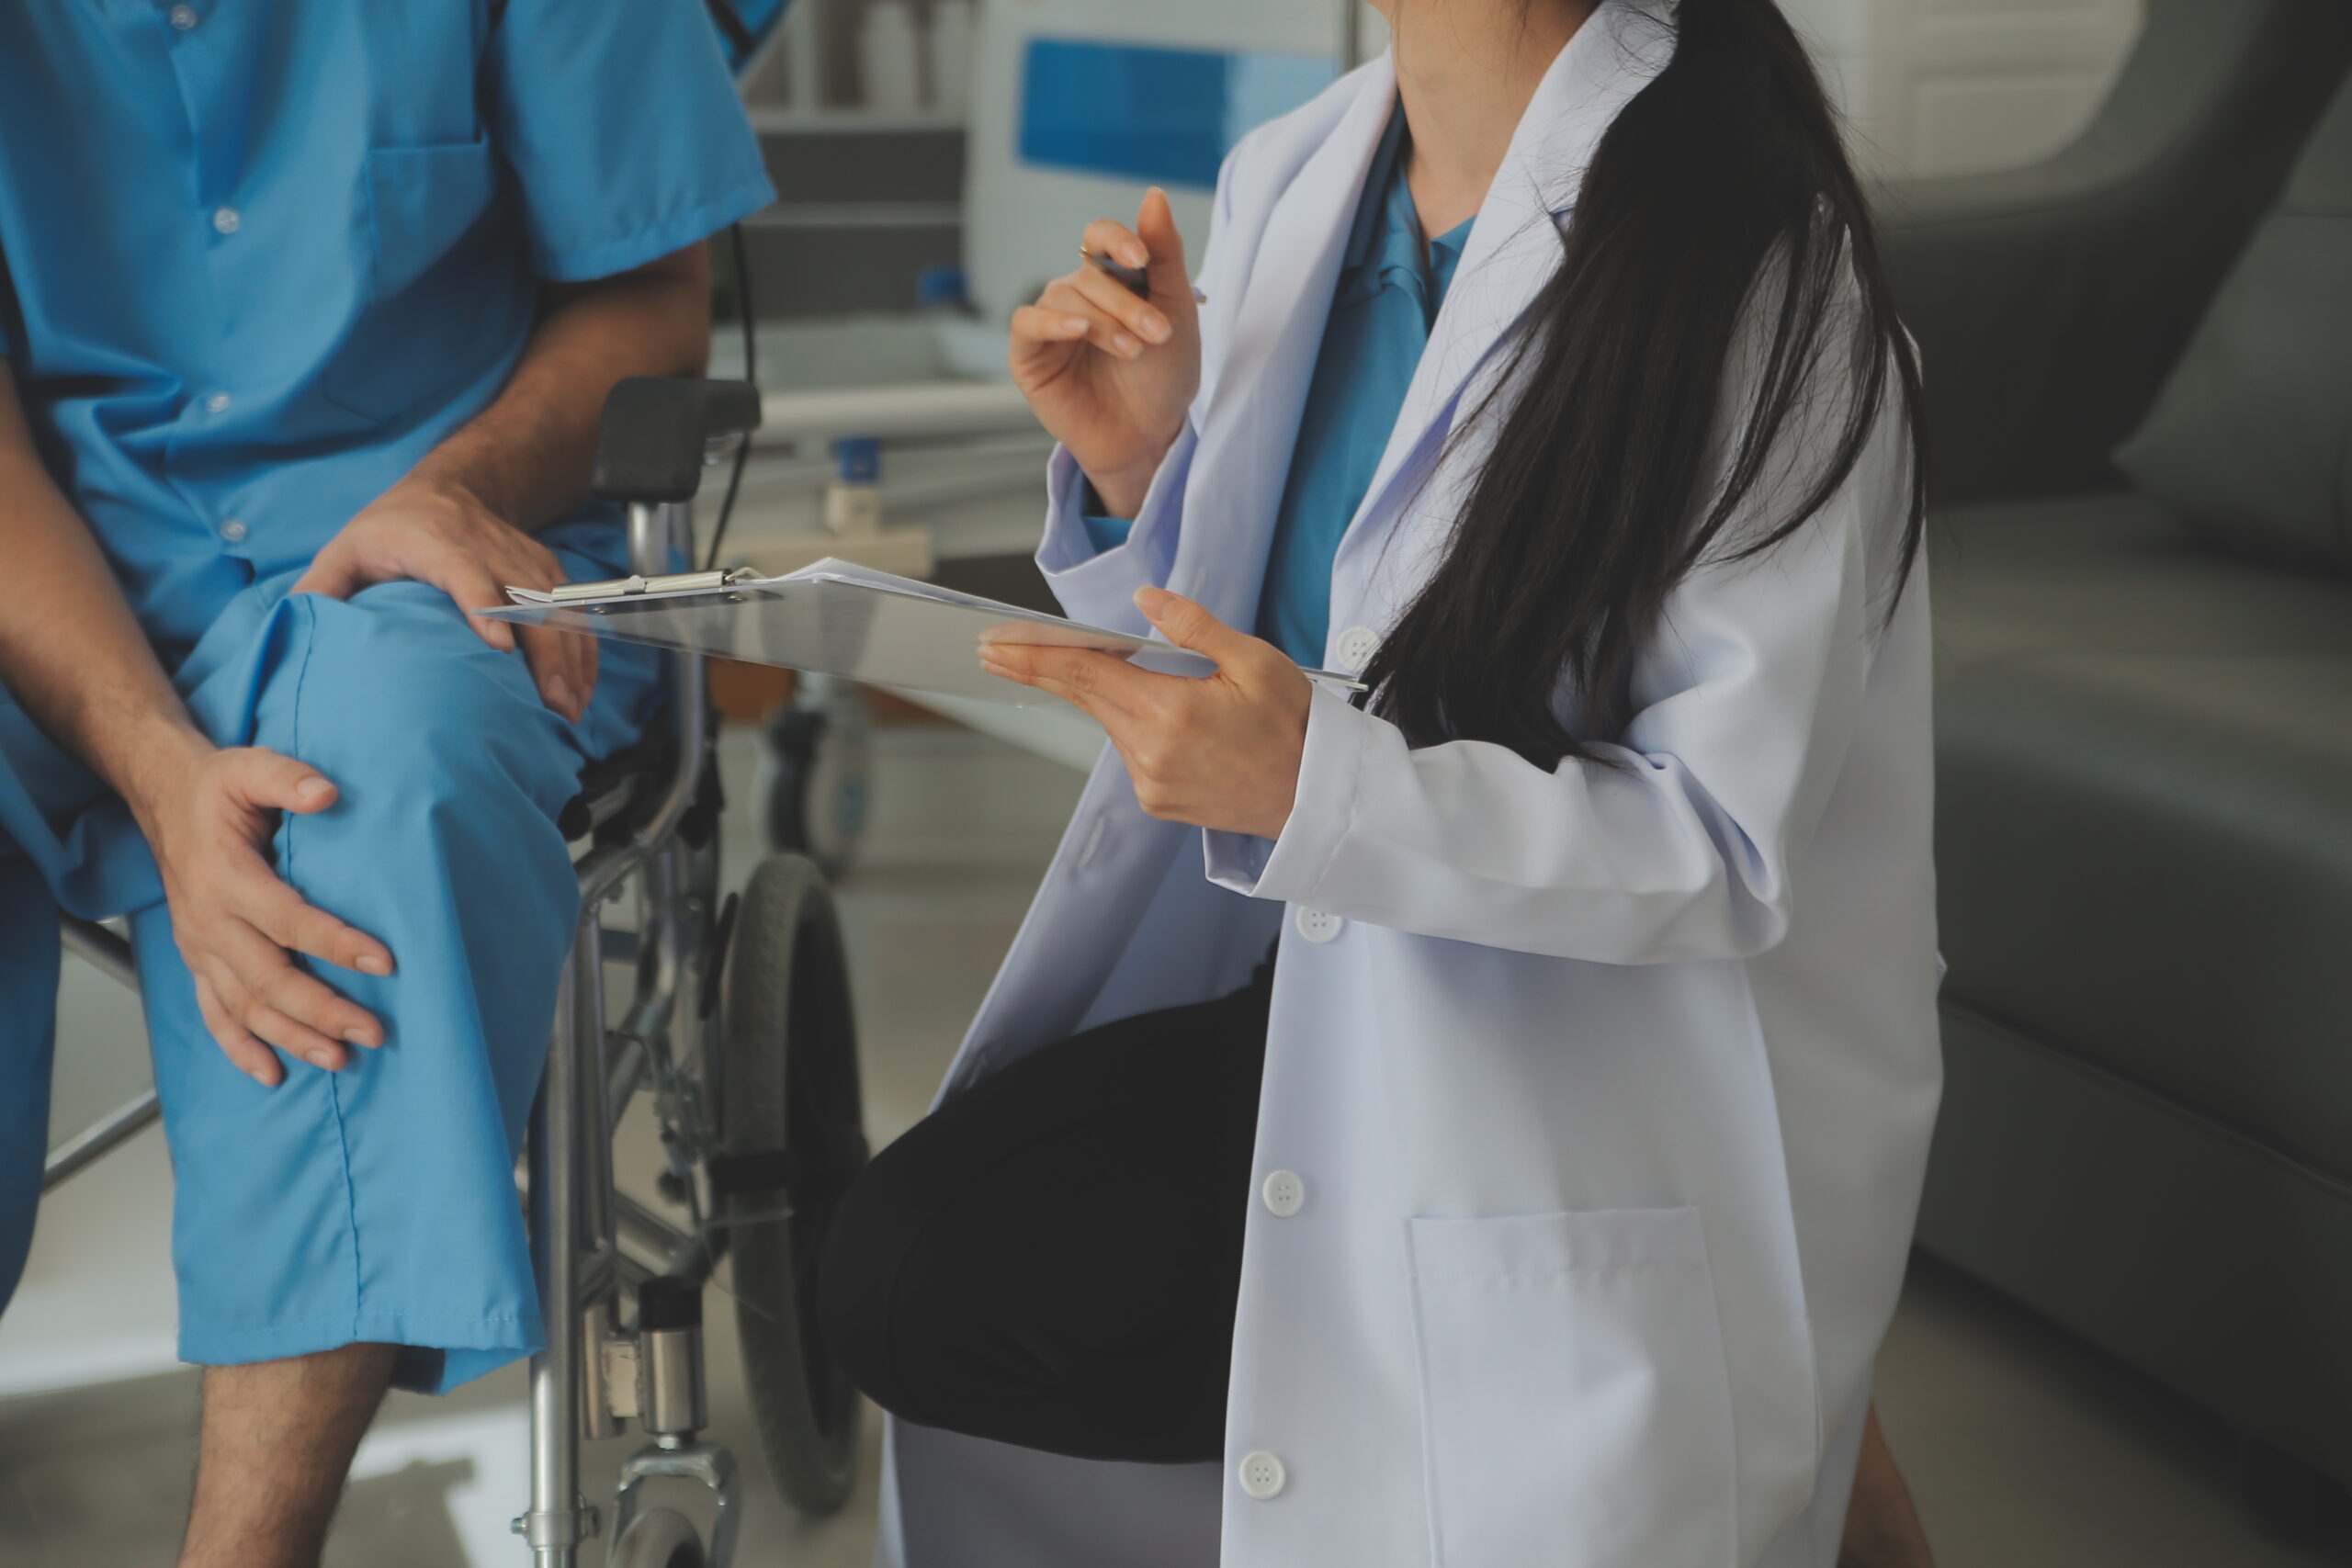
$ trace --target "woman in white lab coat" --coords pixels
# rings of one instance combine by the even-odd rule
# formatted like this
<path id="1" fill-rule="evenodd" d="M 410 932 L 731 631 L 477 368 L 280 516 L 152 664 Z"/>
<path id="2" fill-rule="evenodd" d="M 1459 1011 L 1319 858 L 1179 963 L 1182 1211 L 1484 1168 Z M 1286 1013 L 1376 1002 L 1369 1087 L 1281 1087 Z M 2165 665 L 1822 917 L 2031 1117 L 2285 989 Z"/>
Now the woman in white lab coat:
<path id="1" fill-rule="evenodd" d="M 1894 1303 L 1939 1088 L 1917 372 L 1818 84 L 1771 0 L 1389 0 L 1395 49 L 1238 146 L 1221 176 L 1197 308 L 1165 199 L 1086 233 L 1091 251 L 1148 269 L 1147 299 L 1084 265 L 1013 319 L 1013 371 L 1060 446 L 1041 565 L 1075 618 L 1164 635 L 1216 660 L 1216 676 L 1182 681 L 1077 650 L 991 649 L 989 667 L 1084 706 L 1112 740 L 930 1119 L 880 1156 L 841 1211 L 819 1271 L 821 1328 L 860 1382 L 893 1412 L 882 1556 L 907 1568 L 1824 1568 L 1837 1558 L 1878 1343 Z M 1356 698 L 1300 673 L 1302 662 L 1359 676 Z"/>

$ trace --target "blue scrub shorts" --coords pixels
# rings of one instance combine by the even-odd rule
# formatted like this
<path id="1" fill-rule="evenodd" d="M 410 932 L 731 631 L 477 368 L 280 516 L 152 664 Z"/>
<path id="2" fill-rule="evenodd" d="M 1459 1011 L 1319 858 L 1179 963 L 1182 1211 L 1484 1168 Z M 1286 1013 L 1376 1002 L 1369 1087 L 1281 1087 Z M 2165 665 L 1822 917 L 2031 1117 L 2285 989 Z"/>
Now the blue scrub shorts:
<path id="1" fill-rule="evenodd" d="M 289 1057 L 284 1084 L 266 1089 L 234 1068 L 205 1030 L 163 905 L 149 898 L 131 922 L 175 1182 L 174 1258 L 180 1288 L 180 1355 L 202 1365 L 275 1359 L 368 1340 L 410 1347 L 397 1375 L 401 1385 L 440 1392 L 537 1348 L 542 1326 L 513 1170 L 542 1064 L 560 976 L 578 913 L 577 884 L 557 820 L 584 761 L 633 740 L 658 700 L 651 650 L 605 643 L 591 708 L 575 726 L 544 706 L 519 656 L 492 651 L 441 592 L 412 581 L 371 587 L 346 603 L 284 592 L 291 575 L 254 585 L 228 604 L 177 674 L 193 714 L 218 742 L 265 746 L 311 764 L 339 786 L 338 804 L 318 816 L 285 818 L 273 843 L 278 873 L 311 902 L 382 940 L 394 953 L 396 974 L 379 978 L 313 964 L 323 978 L 384 1021 L 387 1043 L 333 1075 Z M 45 847 L 69 908 L 122 886 L 144 851 L 118 802 L 94 798 Z M 619 537 L 610 527 L 574 525 L 542 535 L 576 579 L 619 571 Z M 22 735 L 0 728 L 20 781 L 31 762 L 44 821 L 56 832 L 59 802 L 91 789 L 62 756 L 19 757 Z"/>

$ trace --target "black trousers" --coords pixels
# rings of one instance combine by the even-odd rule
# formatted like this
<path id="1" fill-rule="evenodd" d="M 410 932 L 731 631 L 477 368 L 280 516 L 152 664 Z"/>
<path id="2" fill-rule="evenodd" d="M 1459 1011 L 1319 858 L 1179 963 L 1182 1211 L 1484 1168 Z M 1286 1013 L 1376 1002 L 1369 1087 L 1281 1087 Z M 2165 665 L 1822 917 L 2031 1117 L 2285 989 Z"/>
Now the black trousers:
<path id="1" fill-rule="evenodd" d="M 886 1409 L 911 1422 L 1077 1457 L 1159 1462 L 1219 1458 L 1272 968 L 1271 956 L 1243 990 L 1216 1000 L 1125 1019 L 1052 1044 L 972 1087 L 881 1152 L 846 1196 L 820 1250 L 817 1301 L 820 1334 L 860 1387 Z"/>

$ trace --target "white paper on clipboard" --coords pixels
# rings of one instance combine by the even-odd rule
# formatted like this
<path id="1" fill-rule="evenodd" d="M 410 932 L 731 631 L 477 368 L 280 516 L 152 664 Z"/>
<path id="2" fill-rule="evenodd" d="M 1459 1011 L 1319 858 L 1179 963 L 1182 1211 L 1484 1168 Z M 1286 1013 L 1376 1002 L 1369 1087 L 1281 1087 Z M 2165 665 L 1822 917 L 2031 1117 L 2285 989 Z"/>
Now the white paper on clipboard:
<path id="1" fill-rule="evenodd" d="M 977 649 L 984 641 L 1086 648 L 1120 655 L 1147 669 L 1175 675 L 1205 676 L 1216 669 L 1212 660 L 1169 644 L 1095 627 L 828 558 L 787 575 L 666 592 L 657 588 L 557 602 L 547 592 L 509 587 L 514 605 L 474 613 L 483 618 L 563 629 L 717 657 L 840 676 L 865 683 L 1024 705 L 1051 705 L 1059 700 L 980 670 Z M 1331 672 L 1308 671 L 1310 678 L 1347 692 L 1359 683 Z"/>

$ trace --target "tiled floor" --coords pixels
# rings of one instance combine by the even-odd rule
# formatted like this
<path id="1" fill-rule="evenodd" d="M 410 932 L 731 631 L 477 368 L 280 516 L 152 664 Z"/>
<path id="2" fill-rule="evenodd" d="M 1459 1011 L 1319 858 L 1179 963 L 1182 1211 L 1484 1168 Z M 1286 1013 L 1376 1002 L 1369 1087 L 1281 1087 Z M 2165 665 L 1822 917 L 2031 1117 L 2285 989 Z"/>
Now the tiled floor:
<path id="1" fill-rule="evenodd" d="M 1946 1568 L 2306 1568 L 2352 1558 L 2266 1540 L 2234 1502 L 2228 1436 L 2153 1388 L 1965 1281 L 1926 1265 L 1917 1269 L 1881 1365 L 1881 1408 Z M 60 1194 L 46 1213 L 26 1287 L 0 1333 L 0 1568 L 164 1568 L 187 1492 L 196 1411 L 194 1377 L 170 1368 L 170 1285 L 162 1250 L 169 1179 L 159 1139 L 150 1134 Z M 1069 770 L 958 729 L 886 729 L 878 739 L 873 826 L 862 861 L 840 892 L 856 973 L 872 1135 L 886 1140 L 916 1118 L 1012 931 L 1079 786 Z M 441 1402 L 396 1397 L 365 1450 L 328 1556 L 334 1568 L 479 1568 L 527 1562 L 506 1528 L 524 1497 L 522 1379 L 513 1369 Z M 836 1518 L 800 1520 L 766 1486 L 747 1420 L 730 1314 L 714 1298 L 710 1350 L 715 1434 L 747 1461 L 744 1568 L 863 1568 L 872 1550 L 872 1427 L 862 1489 Z M 136 1015 L 119 996 L 78 967 L 68 976 L 59 1121 L 70 1122 L 139 1078 Z M 747 800 L 752 751 L 747 735 L 729 738 L 733 798 Z M 627 1450 L 626 1440 L 591 1449 L 592 1487 L 601 1494 Z M 739 810 L 729 862 L 740 874 L 753 853 Z"/>

